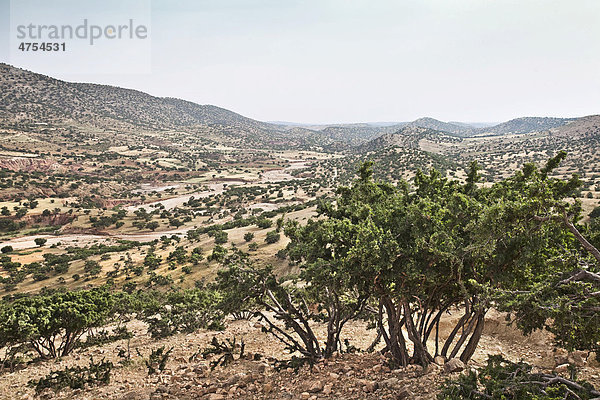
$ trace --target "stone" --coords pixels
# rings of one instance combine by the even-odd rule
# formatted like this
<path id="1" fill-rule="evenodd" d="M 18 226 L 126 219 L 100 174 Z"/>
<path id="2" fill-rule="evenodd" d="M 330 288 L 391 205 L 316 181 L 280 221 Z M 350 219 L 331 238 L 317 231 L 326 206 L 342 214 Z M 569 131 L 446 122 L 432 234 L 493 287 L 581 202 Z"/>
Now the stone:
<path id="1" fill-rule="evenodd" d="M 554 372 L 558 374 L 562 374 L 567 373 L 569 369 L 569 364 L 567 363 L 563 363 L 565 364 L 558 365 L 558 366 L 554 368 Z"/>
<path id="2" fill-rule="evenodd" d="M 363 387 L 364 391 L 368 393 L 373 392 L 378 389 L 378 383 L 374 381 L 367 381 Z"/>
<path id="3" fill-rule="evenodd" d="M 267 371 L 270 367 L 268 364 L 263 362 L 263 363 L 258 364 L 258 365 L 257 369 L 259 373 L 263 373 Z"/>
<path id="4" fill-rule="evenodd" d="M 318 380 L 312 383 L 307 391 L 310 393 L 317 393 L 322 391 L 324 387 L 324 383 Z"/>
<path id="5" fill-rule="evenodd" d="M 583 367 L 586 363 L 584 356 L 586 353 L 584 352 L 576 351 L 571 353 L 570 353 L 568 357 L 568 362 L 578 367 Z"/>
<path id="6" fill-rule="evenodd" d="M 399 384 L 399 379 L 397 378 L 392 377 L 384 380 L 380 382 L 380 385 L 383 387 L 393 388 Z"/>
<path id="7" fill-rule="evenodd" d="M 412 398 L 413 394 L 406 388 L 401 388 L 396 394 L 396 400 L 402 400 Z"/>
<path id="8" fill-rule="evenodd" d="M 270 393 L 273 389 L 273 387 L 271 383 L 266 383 L 263 387 L 263 392 L 266 393 Z"/>
<path id="9" fill-rule="evenodd" d="M 168 393 L 168 388 L 166 386 L 162 385 L 160 386 L 158 386 L 155 391 L 157 392 L 155 393 Z"/>
<path id="10" fill-rule="evenodd" d="M 453 358 L 444 364 L 444 370 L 446 373 L 450 373 L 459 372 L 464 370 L 466 366 L 465 365 L 460 359 Z"/>
<path id="11" fill-rule="evenodd" d="M 446 361 L 444 356 L 439 355 L 434 358 L 434 363 L 440 366 L 443 366 L 445 363 Z"/>
<path id="12" fill-rule="evenodd" d="M 565 364 L 569 362 L 568 357 L 569 355 L 567 351 L 563 349 L 559 348 L 555 349 L 554 354 L 555 366 Z"/>
<path id="13" fill-rule="evenodd" d="M 302 392 L 304 393 L 301 393 L 300 398 L 303 400 L 308 400 L 310 397 L 311 396 L 310 393 L 306 392 Z"/>
<path id="14" fill-rule="evenodd" d="M 329 383 L 329 384 L 324 385 L 323 390 L 323 394 L 328 395 L 332 393 L 333 388 L 333 384 Z"/>

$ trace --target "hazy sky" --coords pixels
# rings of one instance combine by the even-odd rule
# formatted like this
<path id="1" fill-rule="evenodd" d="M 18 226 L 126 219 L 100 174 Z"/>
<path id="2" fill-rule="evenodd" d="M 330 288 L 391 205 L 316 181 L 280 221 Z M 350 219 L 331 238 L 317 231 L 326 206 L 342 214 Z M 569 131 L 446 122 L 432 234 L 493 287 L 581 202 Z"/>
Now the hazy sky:
<path id="1" fill-rule="evenodd" d="M 412 0 L 257 0 L 172 1 L 151 0 L 151 74 L 55 74 L 43 61 L 27 68 L 66 80 L 95 82 L 138 89 L 154 95 L 177 97 L 203 104 L 214 104 L 256 119 L 318 123 L 376 121 L 403 121 L 428 116 L 444 120 L 475 121 L 501 121 L 520 116 L 577 116 L 600 113 L 600 0 Z M 8 63 L 8 1 L 0 0 L 0 36 L 5 39 L 0 45 L 0 60 Z M 69 3 L 56 1 L 56 12 L 69 14 Z M 127 53 L 123 55 L 113 63 L 126 63 Z M 118 17 L 120 10 L 106 11 Z M 78 4 L 94 3 L 79 0 Z"/>

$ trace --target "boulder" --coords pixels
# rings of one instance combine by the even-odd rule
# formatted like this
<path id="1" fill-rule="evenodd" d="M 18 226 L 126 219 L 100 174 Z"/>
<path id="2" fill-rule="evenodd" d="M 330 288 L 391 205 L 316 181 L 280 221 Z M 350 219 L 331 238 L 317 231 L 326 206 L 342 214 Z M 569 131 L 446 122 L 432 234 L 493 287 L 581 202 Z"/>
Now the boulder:
<path id="1" fill-rule="evenodd" d="M 459 372 L 464 370 L 466 366 L 465 365 L 460 359 L 453 358 L 444 364 L 444 372 L 449 373 Z"/>

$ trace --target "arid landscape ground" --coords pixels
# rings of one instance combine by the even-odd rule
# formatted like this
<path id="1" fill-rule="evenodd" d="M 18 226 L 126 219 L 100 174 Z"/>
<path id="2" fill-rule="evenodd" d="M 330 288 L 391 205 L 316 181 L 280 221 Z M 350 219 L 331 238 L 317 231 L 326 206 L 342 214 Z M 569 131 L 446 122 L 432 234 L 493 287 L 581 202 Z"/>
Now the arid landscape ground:
<path id="1" fill-rule="evenodd" d="M 285 254 L 290 239 L 275 226 L 294 220 L 302 225 L 317 214 L 320 201 L 334 198 L 338 187 L 351 184 L 362 162 L 372 159 L 375 178 L 394 183 L 413 180 L 417 170 L 437 169 L 447 178 L 465 182 L 471 161 L 480 163 L 483 187 L 515 174 L 526 162 L 540 165 L 563 149 L 568 155 L 551 176 L 566 179 L 577 173 L 583 183 L 576 197 L 581 203 L 583 223 L 600 205 L 600 115 L 569 119 L 526 117 L 489 127 L 456 125 L 427 118 L 389 126 L 370 125 L 288 126 L 255 121 L 226 110 L 114 87 L 65 82 L 2 64 L 0 68 L 0 205 L 1 293 L 7 302 L 28 295 L 106 286 L 127 292 L 194 288 L 212 282 L 222 266 L 218 251 L 242 250 L 258 266 L 271 265 L 278 276 L 298 274 L 299 266 Z M 78 389 L 45 390 L 37 395 L 46 399 L 324 399 L 435 399 L 444 380 L 459 373 L 445 371 L 444 363 L 389 369 L 378 351 L 366 352 L 377 331 L 353 320 L 345 329 L 353 349 L 308 367 L 275 369 L 278 361 L 292 357 L 282 344 L 264 331 L 258 318 L 234 319 L 226 317 L 224 331 L 198 330 L 158 339 L 151 338 L 144 323 L 131 314 L 125 324 L 134 337 L 78 349 L 55 360 L 40 360 L 26 352 L 12 371 L 6 363 L 0 373 L 0 399 L 29 399 L 37 394 L 27 383 L 67 366 L 88 364 L 89 358 L 110 360 L 115 366 L 109 384 Z M 600 388 L 600 366 L 591 353 L 554 350 L 550 333 L 537 331 L 527 336 L 505 322 L 505 315 L 494 310 L 488 313 L 482 339 L 467 369 L 483 366 L 489 354 L 501 354 L 513 361 L 523 360 L 546 372 L 571 363 L 579 368 L 578 377 Z M 211 371 L 209 363 L 218 356 L 201 357 L 198 352 L 208 347 L 213 337 L 244 341 L 246 356 Z M 158 347 L 173 348 L 163 371 L 149 375 L 145 358 Z M 460 310 L 452 310 L 442 318 L 440 337 L 450 334 L 449 320 L 458 319 Z M 324 326 L 315 322 L 316 330 L 324 336 Z M 8 347 L 0 350 L 1 359 L 7 355 Z"/>

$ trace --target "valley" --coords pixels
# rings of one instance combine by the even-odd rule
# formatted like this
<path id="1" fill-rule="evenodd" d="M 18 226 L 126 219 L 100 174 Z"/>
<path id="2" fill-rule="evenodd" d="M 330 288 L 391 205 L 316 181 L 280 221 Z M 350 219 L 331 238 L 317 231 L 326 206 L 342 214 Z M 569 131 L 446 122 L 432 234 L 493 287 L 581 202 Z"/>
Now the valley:
<path id="1" fill-rule="evenodd" d="M 571 213 L 578 228 L 598 241 L 593 223 L 600 220 L 600 115 L 572 118 L 523 117 L 493 125 L 444 122 L 429 118 L 386 124 L 310 125 L 260 122 L 221 108 L 104 85 L 71 83 L 0 64 L 0 290 L 6 310 L 26 299 L 98 290 L 128 297 L 113 302 L 130 307 L 78 332 L 81 341 L 101 332 L 109 336 L 124 327 L 136 335 L 111 339 L 107 348 L 91 343 L 51 362 L 21 342 L 0 341 L 1 370 L 13 369 L 1 377 L 0 396 L 10 396 L 11 388 L 17 387 L 20 400 L 35 395 L 24 380 L 39 379 L 53 366 L 83 365 L 91 355 L 106 357 L 116 365 L 128 349 L 123 375 L 104 388 L 44 390 L 45 398 L 114 398 L 131 399 L 188 398 L 345 398 L 435 399 L 439 391 L 428 379 L 441 385 L 446 361 L 454 359 L 476 326 L 478 300 L 455 300 L 462 288 L 448 294 L 449 304 L 434 318 L 424 305 L 418 321 L 422 332 L 431 324 L 425 339 L 410 339 L 409 350 L 416 352 L 420 341 L 432 352 L 430 366 L 393 364 L 389 351 L 362 353 L 372 343 L 383 320 L 383 303 L 358 297 L 362 281 L 378 282 L 380 275 L 361 276 L 378 257 L 403 250 L 385 247 L 391 233 L 380 228 L 386 240 L 373 239 L 362 223 L 380 223 L 375 212 L 388 196 L 359 207 L 343 196 L 365 183 L 365 163 L 372 162 L 372 177 L 392 199 L 419 196 L 427 181 L 436 186 L 430 202 L 409 204 L 398 215 L 424 210 L 425 218 L 410 225 L 426 229 L 431 219 L 458 226 L 420 238 L 416 243 L 444 260 L 416 252 L 410 262 L 421 265 L 448 265 L 472 257 L 472 265 L 494 265 L 505 253 L 489 256 L 452 240 L 475 226 L 482 237 L 487 217 L 510 232 L 512 224 L 493 220 L 518 211 L 495 210 L 539 194 L 538 186 L 506 190 L 512 197 L 487 203 L 482 199 L 498 185 L 519 182 L 511 179 L 533 163 L 543 172 L 545 163 L 565 150 L 566 156 L 543 177 L 560 181 L 549 189 Z M 174 301 L 167 296 L 210 291 L 229 268 L 267 273 L 254 279 L 272 290 L 264 316 L 258 299 L 242 311 L 219 312 L 225 324 L 215 338 L 244 338 L 256 359 L 237 358 L 233 373 L 221 367 L 210 373 L 197 348 L 208 346 L 213 333 L 204 322 L 160 336 L 151 332 L 153 319 L 190 299 Z M 282 297 L 289 286 L 305 289 L 308 260 L 322 251 L 360 269 L 344 281 L 356 285 L 337 302 L 366 307 L 348 317 L 351 334 L 335 358 L 300 367 L 303 383 L 296 380 L 295 357 L 306 356 L 283 331 L 308 314 L 319 336 L 316 344 L 328 340 L 324 322 L 335 313 L 325 308 L 318 294 L 307 292 L 308 301 Z M 576 353 L 583 378 L 600 387 L 599 366 L 589 351 L 581 361 L 581 351 L 547 351 L 554 337 L 546 331 L 525 337 L 516 328 L 504 326 L 505 311 L 488 306 L 489 320 L 471 366 L 483 367 L 489 354 L 500 354 L 519 362 L 522 345 L 531 351 L 526 360 L 550 372 Z M 175 348 L 170 367 L 156 375 L 146 374 L 141 352 L 159 346 Z M 461 327 L 467 332 L 452 356 L 439 361 L 438 337 L 452 340 Z M 449 217 L 467 210 L 477 215 L 469 226 Z M 579 185 L 566 195 L 558 189 L 576 174 Z M 516 230 L 513 237 L 492 236 L 482 247 L 495 240 L 503 245 L 524 233 Z M 536 197 L 536 211 L 554 212 L 557 208 Z M 443 216 L 435 214 L 458 197 L 464 201 Z M 317 267 L 311 285 L 327 281 L 334 273 L 321 275 Z M 553 269 L 564 259 L 533 249 L 549 258 Z M 347 386 L 324 390 L 341 375 Z M 443 321 L 434 343 L 432 318 Z M 296 306 L 284 310 L 301 316 L 283 317 L 284 299 Z M 570 242 L 568 262 L 582 249 Z M 497 284 L 523 290 L 509 278 Z M 292 360 L 278 371 L 272 367 L 284 358 Z M 324 385 L 307 386 L 315 373 Z M 479 165 L 477 182 L 472 181 L 474 161 Z M 552 234 L 533 226 L 531 235 Z M 539 266 L 527 258 L 522 262 L 533 270 Z M 316 226 L 329 218 L 340 225 Z M 498 274 L 515 267 L 510 259 Z M 492 285 L 475 272 L 472 279 Z M 450 243 L 456 248 L 440 250 L 439 245 Z M 275 287 L 277 279 L 294 283 Z M 398 397 L 402 387 L 412 394 Z M 406 303 L 405 313 L 418 306 Z M 361 253 L 343 246 L 360 246 Z M 468 280 L 468 290 L 478 287 Z M 273 331 L 284 340 L 272 339 Z M 349 237 L 334 237 L 341 231 Z"/>

